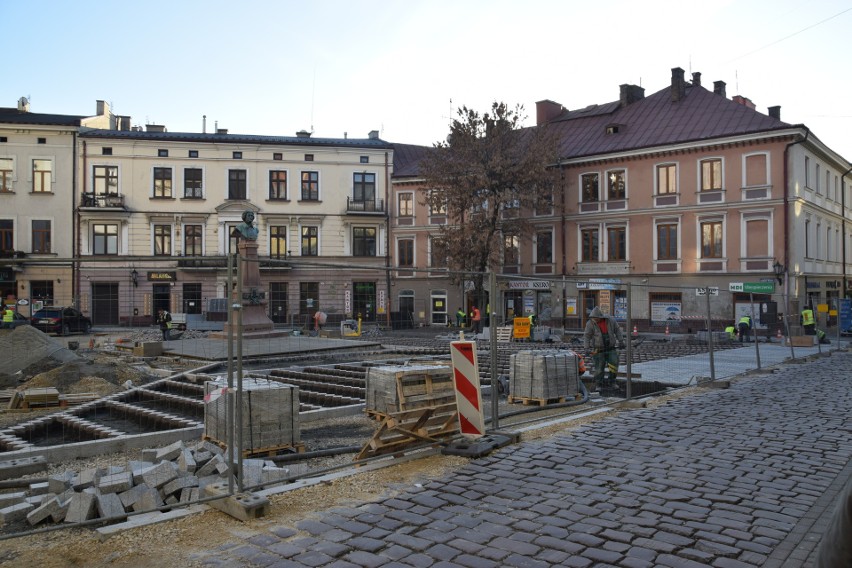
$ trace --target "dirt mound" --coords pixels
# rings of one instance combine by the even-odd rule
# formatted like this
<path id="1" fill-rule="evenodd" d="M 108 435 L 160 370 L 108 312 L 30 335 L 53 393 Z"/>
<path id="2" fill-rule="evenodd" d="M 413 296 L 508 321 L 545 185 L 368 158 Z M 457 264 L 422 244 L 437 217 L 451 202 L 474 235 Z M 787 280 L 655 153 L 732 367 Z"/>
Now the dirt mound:
<path id="1" fill-rule="evenodd" d="M 21 326 L 11 331 L 3 330 L 0 334 L 0 353 L 4 353 L 0 360 L 0 388 L 8 388 L 15 387 L 28 377 L 53 368 L 65 362 L 79 360 L 78 355 L 68 349 L 59 341 L 30 326 Z"/>
<path id="2" fill-rule="evenodd" d="M 98 362 L 82 359 L 58 365 L 55 361 L 50 369 L 42 368 L 50 364 L 49 360 L 37 363 L 34 369 L 28 368 L 24 370 L 24 376 L 31 375 L 33 370 L 38 371 L 32 378 L 26 381 L 19 389 L 54 387 L 62 394 L 85 393 L 93 393 L 101 395 L 108 395 L 125 389 L 124 385 L 129 381 L 134 387 L 153 381 L 155 377 L 139 369 L 129 366 L 120 364 L 116 361 Z"/>

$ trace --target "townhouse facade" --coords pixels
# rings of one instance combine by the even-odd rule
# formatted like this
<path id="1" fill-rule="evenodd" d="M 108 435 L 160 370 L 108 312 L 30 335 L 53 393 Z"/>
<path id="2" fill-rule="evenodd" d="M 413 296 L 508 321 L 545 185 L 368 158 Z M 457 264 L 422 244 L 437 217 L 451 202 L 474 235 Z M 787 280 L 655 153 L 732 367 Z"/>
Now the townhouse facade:
<path id="1" fill-rule="evenodd" d="M 633 319 L 642 330 L 689 323 L 685 316 L 704 313 L 703 300 L 690 289 L 710 286 L 728 290 L 743 282 L 762 284 L 764 294 L 733 293 L 733 301 L 713 306 L 713 319 L 733 321 L 754 301 L 778 303 L 780 294 L 788 298 L 777 309 L 797 313 L 805 303 L 833 305 L 850 292 L 849 267 L 849 162 L 821 142 L 806 126 L 784 123 L 776 106 L 763 115 L 747 97 L 727 98 L 725 82 L 715 81 L 712 90 L 702 87 L 700 72 L 686 82 L 683 70 L 674 68 L 671 85 L 647 97 L 640 86 L 621 85 L 618 101 L 571 111 L 550 100 L 536 104 L 537 125 L 556 130 L 560 143 L 560 182 L 550 211 L 526 211 L 536 227 L 532 235 L 504 235 L 499 297 L 495 302 L 500 319 L 533 313 L 556 325 L 580 329 L 593 305 L 607 305 L 617 318 L 625 320 L 626 283 L 632 283 Z M 417 173 L 418 151 L 410 148 L 397 154 L 392 186 L 396 217 L 390 220 L 395 242 L 411 239 L 415 253 L 413 261 L 405 255 L 408 245 L 394 249 L 394 266 L 429 268 L 429 244 L 436 227 L 423 197 L 429 190 Z M 434 273 L 428 278 L 410 277 L 410 288 L 426 299 L 446 289 L 450 305 L 471 305 L 467 292 Z M 410 222 L 401 213 L 415 203 Z M 442 319 L 427 312 L 426 320 Z"/>

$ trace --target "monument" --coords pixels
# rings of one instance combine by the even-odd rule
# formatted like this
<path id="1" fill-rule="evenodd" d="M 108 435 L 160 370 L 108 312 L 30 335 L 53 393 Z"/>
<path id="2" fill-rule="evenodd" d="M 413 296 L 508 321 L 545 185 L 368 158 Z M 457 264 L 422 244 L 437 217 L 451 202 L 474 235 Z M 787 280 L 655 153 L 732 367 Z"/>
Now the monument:
<path id="1" fill-rule="evenodd" d="M 267 295 L 261 284 L 258 257 L 258 229 L 254 224 L 255 216 L 254 212 L 247 210 L 242 213 L 242 222 L 235 228 L 239 235 L 238 249 L 240 258 L 238 262 L 242 262 L 242 298 L 237 297 L 239 286 L 232 290 L 231 297 L 232 304 L 240 304 L 242 313 L 242 321 L 238 323 L 238 314 L 234 312 L 231 325 L 225 324 L 223 333 L 225 337 L 233 331 L 244 336 L 257 337 L 268 337 L 284 334 L 274 332 L 274 324 L 266 313 Z"/>

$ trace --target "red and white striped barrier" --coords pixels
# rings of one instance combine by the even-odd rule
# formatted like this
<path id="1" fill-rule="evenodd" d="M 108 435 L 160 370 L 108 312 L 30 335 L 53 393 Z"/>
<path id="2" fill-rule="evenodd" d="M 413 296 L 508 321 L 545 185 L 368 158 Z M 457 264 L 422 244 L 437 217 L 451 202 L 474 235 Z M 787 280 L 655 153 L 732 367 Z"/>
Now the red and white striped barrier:
<path id="1" fill-rule="evenodd" d="M 485 427 L 482 409 L 482 400 L 479 382 L 479 374 L 476 353 L 476 343 L 469 341 L 456 341 L 451 343 L 451 358 L 460 430 L 462 434 L 478 437 L 484 435 Z"/>

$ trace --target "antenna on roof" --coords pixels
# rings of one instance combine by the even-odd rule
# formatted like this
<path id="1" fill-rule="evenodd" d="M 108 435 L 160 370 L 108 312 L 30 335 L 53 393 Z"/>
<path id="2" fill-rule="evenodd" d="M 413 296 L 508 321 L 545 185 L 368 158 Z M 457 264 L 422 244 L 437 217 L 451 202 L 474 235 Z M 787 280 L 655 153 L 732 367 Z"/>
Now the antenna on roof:
<path id="1" fill-rule="evenodd" d="M 738 95 L 740 93 L 738 81 L 738 70 L 735 70 L 735 88 Z"/>
<path id="2" fill-rule="evenodd" d="M 315 131 L 314 130 L 314 112 L 315 90 L 316 68 L 316 64 L 314 68 L 312 87 L 311 115 L 310 119 L 311 127 L 311 132 Z"/>

